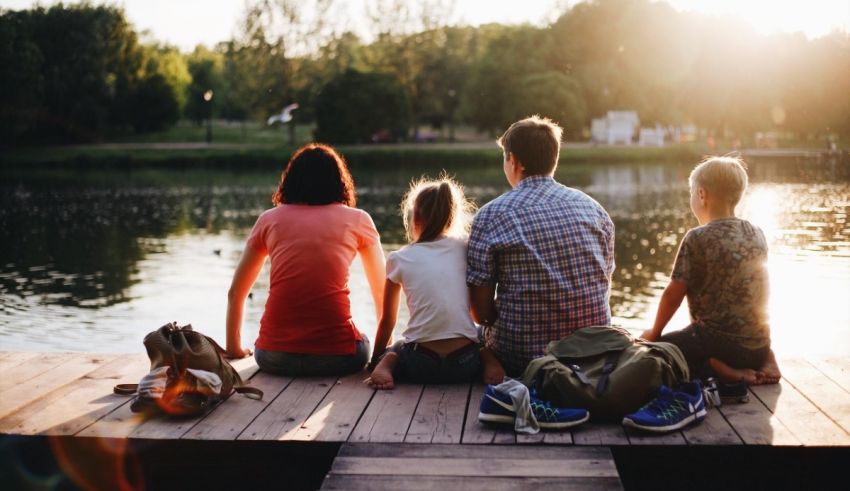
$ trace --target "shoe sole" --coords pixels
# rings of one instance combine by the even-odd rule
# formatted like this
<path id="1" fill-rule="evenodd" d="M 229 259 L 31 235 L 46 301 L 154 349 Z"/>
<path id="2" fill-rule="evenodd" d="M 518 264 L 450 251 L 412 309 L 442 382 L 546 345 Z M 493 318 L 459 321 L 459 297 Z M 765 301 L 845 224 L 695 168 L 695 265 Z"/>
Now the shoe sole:
<path id="1" fill-rule="evenodd" d="M 513 424 L 515 420 L 515 416 L 496 415 L 479 412 L 478 418 L 480 422 L 493 423 L 509 424 Z"/>
<path id="2" fill-rule="evenodd" d="M 666 426 L 645 426 L 635 422 L 625 417 L 622 421 L 622 425 L 628 427 L 644 431 L 659 433 L 664 433 L 677 430 L 685 427 L 694 422 L 698 422 L 705 418 L 707 411 L 703 409 L 675 424 Z"/>
<path id="3" fill-rule="evenodd" d="M 590 416 L 588 412 L 582 419 L 565 422 L 538 422 L 539 427 L 542 429 L 565 429 L 579 425 L 588 421 Z M 502 415 L 493 415 L 479 412 L 478 418 L 480 422 L 490 423 L 509 424 L 513 425 L 515 421 L 515 417 Z"/>
<path id="4" fill-rule="evenodd" d="M 724 404 L 740 404 L 749 403 L 750 399 L 748 394 L 740 396 L 721 396 L 720 399 Z"/>

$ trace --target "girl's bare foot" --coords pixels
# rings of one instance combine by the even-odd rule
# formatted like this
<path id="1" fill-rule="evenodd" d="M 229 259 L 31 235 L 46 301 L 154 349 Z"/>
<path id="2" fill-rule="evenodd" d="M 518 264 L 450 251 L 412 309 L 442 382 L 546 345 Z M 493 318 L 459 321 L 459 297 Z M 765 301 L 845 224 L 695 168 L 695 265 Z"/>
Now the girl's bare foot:
<path id="1" fill-rule="evenodd" d="M 757 380 L 756 384 L 774 384 L 778 383 L 781 377 L 781 373 L 774 353 L 771 349 L 765 362 L 757 373 Z"/>
<path id="2" fill-rule="evenodd" d="M 394 388 L 394 381 L 392 373 L 397 363 L 398 357 L 397 353 L 387 352 L 372 372 L 370 377 L 364 381 L 371 387 L 378 390 L 388 390 Z"/>
<path id="3" fill-rule="evenodd" d="M 732 367 L 718 359 L 714 358 L 710 358 L 709 363 L 712 369 L 721 381 L 729 383 L 742 381 L 749 385 L 753 385 L 758 384 L 759 377 L 757 371 L 750 369 L 741 369 Z"/>

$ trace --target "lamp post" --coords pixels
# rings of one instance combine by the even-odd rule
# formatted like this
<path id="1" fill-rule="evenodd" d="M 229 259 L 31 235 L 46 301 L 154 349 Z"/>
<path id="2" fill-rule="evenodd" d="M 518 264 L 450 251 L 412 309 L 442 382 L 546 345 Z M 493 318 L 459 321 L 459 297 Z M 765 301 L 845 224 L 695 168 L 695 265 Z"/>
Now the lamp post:
<path id="1" fill-rule="evenodd" d="M 213 98 L 214 94 L 213 90 L 209 89 L 203 94 L 203 98 L 206 104 L 207 112 L 207 122 L 206 141 L 209 145 L 212 141 L 212 109 L 211 102 Z"/>
<path id="2" fill-rule="evenodd" d="M 453 143 L 455 140 L 455 136 L 454 117 L 456 100 L 455 99 L 457 94 L 454 89 L 449 89 L 447 94 L 449 101 L 449 141 Z"/>

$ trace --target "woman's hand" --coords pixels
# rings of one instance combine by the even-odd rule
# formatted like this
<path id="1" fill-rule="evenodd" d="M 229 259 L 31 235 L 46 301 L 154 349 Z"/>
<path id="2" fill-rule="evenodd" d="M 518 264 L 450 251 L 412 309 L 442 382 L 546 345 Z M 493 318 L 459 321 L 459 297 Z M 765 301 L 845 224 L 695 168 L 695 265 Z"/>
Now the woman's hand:
<path id="1" fill-rule="evenodd" d="M 232 359 L 240 359 L 248 357 L 252 355 L 253 353 L 251 349 L 239 347 L 235 349 L 227 349 L 225 353 L 225 358 Z"/>

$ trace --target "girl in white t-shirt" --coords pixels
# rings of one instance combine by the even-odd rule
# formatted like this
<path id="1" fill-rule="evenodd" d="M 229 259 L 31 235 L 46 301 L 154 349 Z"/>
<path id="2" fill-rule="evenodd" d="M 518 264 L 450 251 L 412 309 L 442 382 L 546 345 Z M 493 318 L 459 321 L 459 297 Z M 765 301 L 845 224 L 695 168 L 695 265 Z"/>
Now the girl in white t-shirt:
<path id="1" fill-rule="evenodd" d="M 480 372 L 478 330 L 470 315 L 466 277 L 466 239 L 473 207 L 465 197 L 459 184 L 447 177 L 434 181 L 425 180 L 414 183 L 402 202 L 402 215 L 410 244 L 388 256 L 383 309 L 375 340 L 375 347 L 370 368 L 374 367 L 371 377 L 365 381 L 376 389 L 392 389 L 395 379 L 417 383 L 462 383 L 472 381 Z M 402 339 L 388 348 L 396 322 L 400 296 L 403 287 L 411 317 Z"/>

